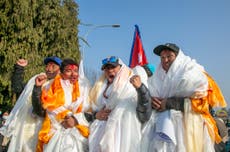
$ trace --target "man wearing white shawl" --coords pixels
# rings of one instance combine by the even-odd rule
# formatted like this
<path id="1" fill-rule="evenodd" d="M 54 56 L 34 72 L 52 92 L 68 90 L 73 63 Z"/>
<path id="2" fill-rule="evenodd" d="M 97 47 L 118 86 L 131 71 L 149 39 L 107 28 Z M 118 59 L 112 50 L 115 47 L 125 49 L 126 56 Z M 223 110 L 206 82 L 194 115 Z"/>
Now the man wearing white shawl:
<path id="1" fill-rule="evenodd" d="M 136 110 L 137 94 L 134 88 L 129 81 L 129 79 L 134 73 L 120 60 L 122 59 L 112 56 L 102 60 L 102 67 L 103 73 L 100 79 L 96 82 L 94 86 L 90 92 L 90 101 L 92 101 L 93 107 L 93 111 L 97 111 L 94 114 L 96 119 L 91 125 L 90 129 L 89 144 L 89 148 L 90 152 L 139 152 L 140 148 L 139 144 L 141 137 L 141 124 L 138 120 L 136 116 Z M 146 74 L 145 75 L 145 81 L 147 81 L 147 75 L 144 69 L 142 68 L 142 73 Z M 139 71 L 141 70 L 136 69 L 136 72 Z"/>
<path id="2" fill-rule="evenodd" d="M 38 139 L 37 135 L 42 123 L 43 119 L 43 118 L 36 115 L 38 111 L 39 107 L 33 107 L 32 104 L 32 94 L 34 95 L 33 89 L 36 90 L 43 89 L 47 89 L 49 86 L 50 81 L 46 81 L 47 79 L 50 80 L 54 78 L 59 72 L 60 70 L 59 66 L 61 65 L 61 59 L 57 57 L 48 57 L 44 59 L 44 64 L 46 65 L 45 72 L 47 73 L 43 73 L 36 75 L 29 80 L 18 99 L 9 116 L 3 127 L 0 128 L 0 133 L 5 136 L 10 138 L 10 143 L 8 148 L 8 152 L 16 152 L 14 151 L 22 152 L 26 151 L 27 152 L 34 152 L 35 150 Z M 41 103 L 35 103 L 39 105 Z"/>
<path id="3" fill-rule="evenodd" d="M 225 107 L 226 103 L 222 94 L 216 83 L 204 70 L 204 68 L 189 57 L 183 54 L 179 47 L 171 43 L 167 43 L 164 45 L 158 45 L 153 52 L 161 58 L 161 63 L 158 67 L 153 76 L 149 78 L 149 90 L 151 95 L 152 105 L 152 114 L 148 121 L 143 120 L 144 125 L 143 130 L 141 146 L 141 151 L 146 152 L 154 151 L 161 152 L 209 152 L 214 151 L 214 142 L 218 143 L 221 141 L 216 124 L 209 112 L 209 107 L 220 106 Z"/>

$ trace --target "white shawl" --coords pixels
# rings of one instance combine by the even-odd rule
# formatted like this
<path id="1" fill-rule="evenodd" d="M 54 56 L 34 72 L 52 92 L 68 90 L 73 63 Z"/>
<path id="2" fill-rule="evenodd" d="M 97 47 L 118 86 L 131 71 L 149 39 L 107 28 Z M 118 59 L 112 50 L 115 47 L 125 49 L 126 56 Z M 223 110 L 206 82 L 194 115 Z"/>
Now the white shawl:
<path id="1" fill-rule="evenodd" d="M 184 55 L 182 51 L 180 50 L 175 60 L 172 64 L 170 68 L 167 73 L 165 72 L 160 64 L 154 74 L 149 80 L 149 87 L 151 96 L 163 98 L 176 97 L 190 97 L 195 91 L 201 92 L 205 92 L 208 87 L 208 82 L 206 77 L 203 72 L 204 70 L 202 66 L 196 63 L 197 62 L 189 57 Z M 169 111 L 165 111 L 161 113 L 153 111 L 150 121 L 148 122 L 143 130 L 143 137 L 142 141 L 143 145 L 142 146 L 147 151 L 151 151 L 155 150 L 160 151 L 186 151 L 186 144 L 184 138 L 184 131 L 183 114 L 179 111 L 171 110 Z M 162 130 L 165 127 L 171 130 L 169 134 L 165 134 L 171 138 L 172 142 L 164 142 L 158 138 L 156 133 L 157 127 L 158 122 L 164 122 L 165 119 L 168 125 L 162 124 Z M 203 121 L 199 115 L 200 120 L 203 124 Z M 148 137 L 150 133 L 152 136 Z M 191 104 L 189 101 L 187 103 Z"/>
<path id="2" fill-rule="evenodd" d="M 41 125 L 43 119 L 36 116 L 32 114 L 32 104 L 31 97 L 33 88 L 35 83 L 35 78 L 38 76 L 36 75 L 30 79 L 24 89 L 17 101 L 10 114 L 6 122 L 2 128 L 0 128 L 0 133 L 7 137 L 11 137 L 10 144 L 8 150 L 8 152 L 13 152 L 17 151 L 22 152 L 20 151 L 34 152 L 38 139 L 38 135 L 37 135 Z"/>
<path id="3" fill-rule="evenodd" d="M 96 100 L 96 107 L 95 109 L 99 110 L 104 106 L 112 110 L 107 121 L 95 120 L 92 124 L 90 130 L 91 133 L 89 137 L 89 148 L 90 152 L 133 152 L 137 152 L 141 150 L 139 144 L 141 136 L 141 125 L 136 116 L 137 94 L 135 89 L 129 81 L 130 76 L 132 76 L 132 72 L 126 65 L 122 63 L 120 59 L 119 59 L 122 66 L 119 72 L 115 78 L 113 82 L 109 87 L 106 93 L 107 93 L 108 99 L 103 98 L 103 92 L 107 84 L 107 80 L 100 80 L 103 82 L 102 86 L 98 92 L 98 97 Z"/>

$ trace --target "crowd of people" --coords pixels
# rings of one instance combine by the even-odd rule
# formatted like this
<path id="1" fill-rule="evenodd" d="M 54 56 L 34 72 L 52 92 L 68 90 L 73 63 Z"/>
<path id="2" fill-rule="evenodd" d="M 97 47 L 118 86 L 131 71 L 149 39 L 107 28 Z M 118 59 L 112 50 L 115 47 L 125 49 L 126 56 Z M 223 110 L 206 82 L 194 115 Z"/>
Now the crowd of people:
<path id="1" fill-rule="evenodd" d="M 27 64 L 27 60 L 20 58 L 14 68 L 12 79 L 12 87 L 17 96 L 17 101 L 7 118 L 0 128 L 1 138 L 5 138 L 5 148 L 10 152 L 48 152 L 52 151 L 59 152 L 146 152 L 204 152 L 225 151 L 225 149 L 219 145 L 226 142 L 226 137 L 221 134 L 217 120 L 211 115 L 210 110 L 216 107 L 226 107 L 226 102 L 219 87 L 210 75 L 206 72 L 204 67 L 199 64 L 184 53 L 176 44 L 171 43 L 167 43 L 158 46 L 153 49 L 153 53 L 160 57 L 160 62 L 155 71 L 147 65 L 138 65 L 132 69 L 125 65 L 121 58 L 115 56 L 111 56 L 103 59 L 101 69 L 103 72 L 98 80 L 91 86 L 84 74 L 82 64 L 75 61 L 69 58 L 63 59 L 53 56 L 44 59 L 45 71 L 32 77 L 25 85 L 23 81 L 24 69 Z"/>

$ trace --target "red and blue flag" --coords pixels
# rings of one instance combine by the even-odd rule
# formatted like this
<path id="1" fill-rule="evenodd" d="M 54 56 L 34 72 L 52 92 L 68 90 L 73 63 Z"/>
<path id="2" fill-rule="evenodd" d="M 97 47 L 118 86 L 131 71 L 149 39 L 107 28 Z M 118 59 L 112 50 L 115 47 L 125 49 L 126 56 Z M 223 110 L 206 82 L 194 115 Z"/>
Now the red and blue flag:
<path id="1" fill-rule="evenodd" d="M 139 29 L 137 25 L 135 25 L 135 29 L 133 43 L 131 51 L 130 58 L 129 67 L 133 68 L 138 65 L 143 65 L 148 64 L 148 63 L 145 53 L 142 43 L 140 34 Z"/>

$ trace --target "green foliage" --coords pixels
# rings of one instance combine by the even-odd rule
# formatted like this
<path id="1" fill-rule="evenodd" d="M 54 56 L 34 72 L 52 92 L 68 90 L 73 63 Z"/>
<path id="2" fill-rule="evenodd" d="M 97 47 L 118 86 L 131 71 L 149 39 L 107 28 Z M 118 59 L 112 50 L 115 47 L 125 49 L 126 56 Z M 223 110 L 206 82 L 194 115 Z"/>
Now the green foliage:
<path id="1" fill-rule="evenodd" d="M 12 72 L 14 63 L 20 58 L 24 58 L 28 60 L 28 64 L 25 75 L 25 82 L 34 75 L 43 71 L 44 71 L 43 59 L 48 56 L 57 56 L 61 58 L 65 58 L 70 57 L 78 61 L 80 57 L 79 45 L 77 36 L 78 32 L 77 28 L 79 23 L 77 18 L 78 12 L 78 6 L 74 0 L 28 0 L 1 0 L 0 3 L 0 104 L 11 104 L 12 95 L 10 86 L 12 85 L 10 79 Z"/>

